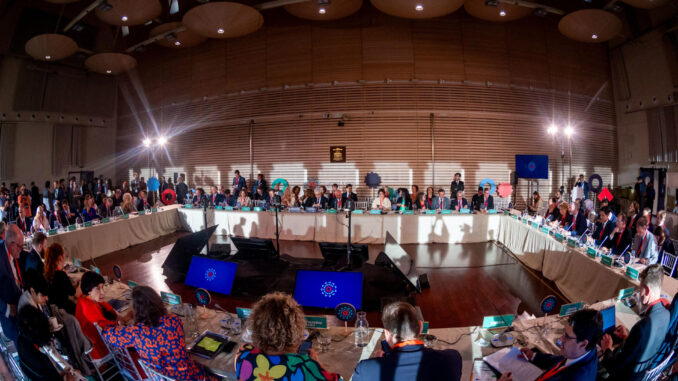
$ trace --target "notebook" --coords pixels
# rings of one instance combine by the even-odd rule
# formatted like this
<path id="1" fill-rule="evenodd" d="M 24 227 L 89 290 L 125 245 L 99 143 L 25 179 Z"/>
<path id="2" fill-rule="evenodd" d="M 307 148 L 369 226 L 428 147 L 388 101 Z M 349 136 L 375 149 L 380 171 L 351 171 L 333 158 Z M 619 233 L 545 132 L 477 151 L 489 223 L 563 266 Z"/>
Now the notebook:
<path id="1" fill-rule="evenodd" d="M 529 362 L 522 356 L 518 347 L 512 347 L 510 348 L 505 348 L 483 358 L 484 361 L 500 373 L 511 372 L 514 381 L 534 381 L 544 372 L 540 368 Z"/>

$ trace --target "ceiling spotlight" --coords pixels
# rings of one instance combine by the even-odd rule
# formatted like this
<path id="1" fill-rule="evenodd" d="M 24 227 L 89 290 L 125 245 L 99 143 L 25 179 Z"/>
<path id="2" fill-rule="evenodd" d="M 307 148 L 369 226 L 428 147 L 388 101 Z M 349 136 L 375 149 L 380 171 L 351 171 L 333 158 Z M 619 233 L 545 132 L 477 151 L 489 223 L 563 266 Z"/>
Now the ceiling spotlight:
<path id="1" fill-rule="evenodd" d="M 150 147 L 152 142 L 151 143 L 151 139 L 147 138 L 146 137 L 143 141 L 143 145 L 146 147 Z"/>
<path id="2" fill-rule="evenodd" d="M 324 8 L 320 8 L 318 11 L 319 14 L 326 14 L 326 9 Z"/>
<path id="3" fill-rule="evenodd" d="M 552 135 L 556 133 L 557 131 L 557 126 L 555 124 L 551 124 L 548 129 L 547 132 Z"/>
<path id="4" fill-rule="evenodd" d="M 177 40 L 177 41 L 174 42 L 175 47 L 176 46 L 180 46 L 181 44 L 181 42 Z"/>
<path id="5" fill-rule="evenodd" d="M 220 34 L 224 34 L 224 32 L 225 32 L 223 28 L 219 27 L 217 30 L 217 33 Z"/>
<path id="6" fill-rule="evenodd" d="M 598 35 L 596 34 L 594 34 L 590 37 L 593 39 L 598 39 Z"/>
<path id="7" fill-rule="evenodd" d="M 111 74 L 112 72 L 112 70 L 108 69 L 106 71 L 107 74 Z"/>
<path id="8" fill-rule="evenodd" d="M 415 6 L 415 10 L 420 12 L 423 11 L 424 8 L 422 4 L 418 4 Z"/>
<path id="9" fill-rule="evenodd" d="M 50 55 L 46 55 L 45 58 L 45 60 L 51 60 L 51 56 Z"/>
<path id="10" fill-rule="evenodd" d="M 160 146 L 164 146 L 167 142 L 167 138 L 163 136 L 162 136 L 158 138 L 158 143 Z"/>
<path id="11" fill-rule="evenodd" d="M 565 131 L 564 131 L 567 137 L 570 137 L 573 133 L 574 132 L 571 126 L 568 125 L 565 129 Z"/>
<path id="12" fill-rule="evenodd" d="M 500 16 L 502 17 L 506 16 L 506 12 L 503 10 L 502 9 L 499 13 Z"/>
<path id="13" fill-rule="evenodd" d="M 534 15 L 540 17 L 544 17 L 549 13 L 543 8 L 536 8 L 534 12 Z"/>
<path id="14" fill-rule="evenodd" d="M 122 21 L 124 22 L 128 21 L 128 17 L 125 15 L 124 14 L 121 18 Z"/>

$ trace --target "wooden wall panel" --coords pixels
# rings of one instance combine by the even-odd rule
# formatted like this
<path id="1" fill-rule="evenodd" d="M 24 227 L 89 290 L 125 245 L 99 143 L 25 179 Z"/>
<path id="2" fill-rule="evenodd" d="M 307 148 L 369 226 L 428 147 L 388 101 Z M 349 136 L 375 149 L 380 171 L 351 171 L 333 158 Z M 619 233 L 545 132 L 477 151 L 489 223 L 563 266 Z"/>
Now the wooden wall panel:
<path id="1" fill-rule="evenodd" d="M 227 41 L 227 59 L 225 65 L 227 71 L 226 82 L 226 92 L 232 92 L 240 91 L 244 89 L 257 89 L 266 86 L 266 47 L 267 45 L 265 29 L 261 29 L 255 33 L 241 38 Z M 196 49 L 203 45 L 199 45 Z"/>
<path id="2" fill-rule="evenodd" d="M 317 83 L 327 83 L 336 80 L 341 82 L 348 81 L 353 81 L 362 78 L 362 69 L 361 65 L 362 57 L 362 43 L 359 28 L 346 29 L 342 28 L 327 28 L 318 26 L 312 28 L 312 43 L 313 71 L 312 82 Z"/>
<path id="3" fill-rule="evenodd" d="M 465 64 L 467 80 L 477 82 L 510 83 L 510 74 L 508 62 L 508 56 L 505 25 L 487 22 L 470 17 L 465 20 L 462 30 L 464 45 L 464 64 Z"/>
<path id="4" fill-rule="evenodd" d="M 383 15 L 375 24 L 362 28 L 362 53 L 363 79 L 373 79 L 377 80 L 389 78 L 409 80 L 414 77 L 413 48 L 409 20 L 395 19 Z"/>
<path id="5" fill-rule="evenodd" d="M 226 89 L 226 74 L 229 67 L 226 63 L 226 42 L 212 39 L 204 43 L 208 45 L 207 50 L 201 47 L 191 48 L 191 64 L 190 68 L 191 74 L 191 87 L 190 98 L 194 99 L 206 96 L 212 96 L 222 94 Z"/>
<path id="6" fill-rule="evenodd" d="M 279 86 L 287 84 L 309 83 L 312 79 L 311 30 L 311 26 L 300 26 L 296 27 L 267 27 L 266 72 L 267 84 L 271 86 Z"/>
<path id="7" fill-rule="evenodd" d="M 460 16 L 445 18 L 439 18 L 431 20 L 418 20 L 412 22 L 412 40 L 414 52 L 415 78 L 426 80 L 434 80 L 463 81 L 465 77 L 464 64 L 462 58 L 464 53 L 463 49 L 461 29 L 462 20 Z"/>
<path id="8" fill-rule="evenodd" d="M 519 86 L 530 86 L 540 88 L 548 88 L 550 85 L 549 70 L 547 56 L 546 39 L 540 32 L 544 26 L 534 23 L 526 23 L 518 21 L 507 24 L 506 29 L 506 40 L 508 48 L 508 58 L 511 82 Z"/>

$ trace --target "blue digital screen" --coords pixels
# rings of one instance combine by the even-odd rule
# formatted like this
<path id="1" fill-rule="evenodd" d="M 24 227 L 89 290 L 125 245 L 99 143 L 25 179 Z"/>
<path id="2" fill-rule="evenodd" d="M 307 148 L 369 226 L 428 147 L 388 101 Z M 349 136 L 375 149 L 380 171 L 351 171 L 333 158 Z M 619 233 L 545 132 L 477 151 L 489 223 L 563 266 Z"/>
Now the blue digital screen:
<path id="1" fill-rule="evenodd" d="M 237 265 L 236 263 L 220 261 L 201 256 L 193 256 L 184 284 L 191 286 L 227 295 L 231 293 L 232 286 L 234 281 Z"/>
<path id="2" fill-rule="evenodd" d="M 516 165 L 516 170 L 520 178 L 543 179 L 548 179 L 548 155 L 515 155 Z"/>
<path id="3" fill-rule="evenodd" d="M 294 298 L 300 305 L 309 307 L 334 308 L 341 303 L 349 303 L 358 309 L 362 309 L 362 296 L 363 274 L 359 272 L 342 272 L 320 271 L 298 270 L 297 273 Z"/>
<path id="4" fill-rule="evenodd" d="M 615 317 L 615 307 L 613 306 L 600 311 L 603 318 L 603 331 L 605 331 L 612 327 L 614 327 L 616 322 Z"/>

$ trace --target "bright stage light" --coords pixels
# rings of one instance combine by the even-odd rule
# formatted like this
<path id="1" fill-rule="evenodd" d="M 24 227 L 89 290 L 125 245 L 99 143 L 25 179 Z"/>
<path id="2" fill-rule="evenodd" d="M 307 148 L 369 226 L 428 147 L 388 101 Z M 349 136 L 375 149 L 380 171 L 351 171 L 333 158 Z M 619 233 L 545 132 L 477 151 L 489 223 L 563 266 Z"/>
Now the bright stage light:
<path id="1" fill-rule="evenodd" d="M 568 125 L 565 129 L 565 133 L 568 138 L 574 133 L 574 131 L 572 127 Z"/>
<path id="2" fill-rule="evenodd" d="M 551 124 L 548 129 L 547 132 L 552 135 L 556 134 L 557 132 L 557 126 L 555 124 Z"/>
<path id="3" fill-rule="evenodd" d="M 158 143 L 160 146 L 164 146 L 167 142 L 167 138 L 163 136 L 162 136 L 158 138 Z"/>
<path id="4" fill-rule="evenodd" d="M 151 140 L 152 139 L 146 138 L 143 141 L 143 145 L 146 147 L 150 147 L 152 143 Z"/>

